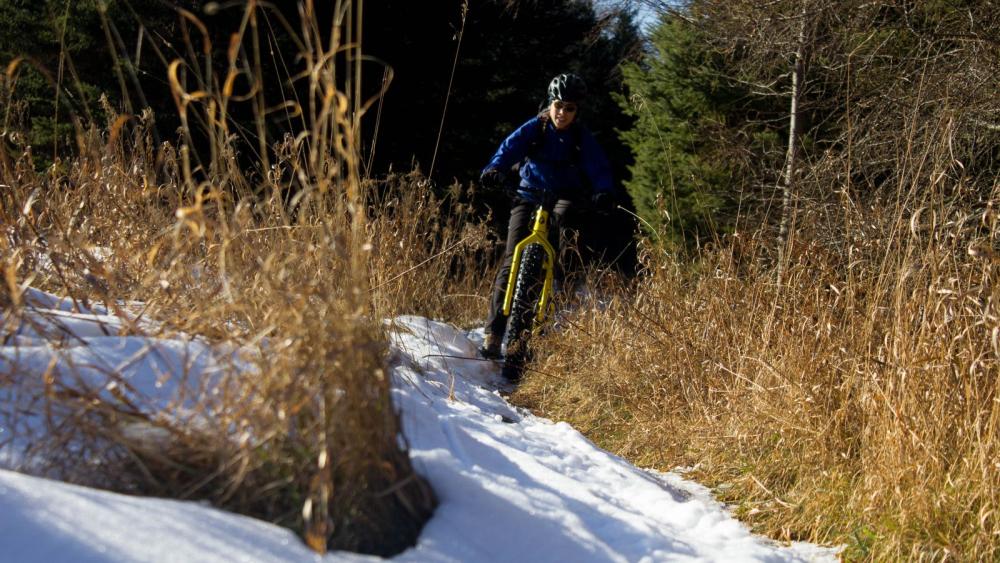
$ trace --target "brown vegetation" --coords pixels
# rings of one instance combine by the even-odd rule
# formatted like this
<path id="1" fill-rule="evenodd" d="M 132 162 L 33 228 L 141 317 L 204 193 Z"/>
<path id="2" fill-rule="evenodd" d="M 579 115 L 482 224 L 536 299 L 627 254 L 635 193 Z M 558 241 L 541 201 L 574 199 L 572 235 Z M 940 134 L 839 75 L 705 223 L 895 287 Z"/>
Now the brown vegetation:
<path id="1" fill-rule="evenodd" d="M 995 133 L 972 122 L 987 100 L 968 104 L 969 91 L 951 98 L 943 89 L 903 93 L 880 112 L 873 108 L 849 133 L 872 136 L 853 153 L 851 140 L 817 155 L 801 170 L 793 229 L 783 257 L 776 259 L 773 228 L 738 230 L 684 260 L 647 243 L 644 275 L 630 289 L 608 292 L 571 314 L 563 328 L 538 343 L 544 352 L 515 395 L 516 401 L 576 426 L 601 445 L 641 465 L 665 470 L 687 465 L 756 528 L 777 538 L 846 545 L 845 558 L 873 560 L 996 560 L 1000 480 L 996 456 L 1000 447 L 1000 285 L 1000 217 L 1000 189 L 994 173 Z M 874 160 L 874 135 L 893 139 Z M 968 78 L 956 67 L 940 80 L 959 82 Z M 880 128 L 896 119 L 901 127 Z"/>
<path id="2" fill-rule="evenodd" d="M 719 20 L 720 52 L 747 63 L 740 78 L 781 97 L 792 43 L 799 40 L 797 13 L 810 15 L 813 63 L 801 96 L 813 124 L 802 131 L 809 144 L 785 170 L 787 234 L 779 254 L 766 216 L 740 217 L 736 231 L 682 258 L 646 241 L 643 276 L 627 284 L 609 280 L 536 343 L 537 358 L 514 398 L 546 415 L 568 420 L 603 446 L 646 467 L 689 466 L 757 528 L 779 538 L 846 544 L 849 559 L 996 559 L 1000 501 L 998 380 L 1000 355 L 996 157 L 996 43 L 983 5 L 970 20 L 950 16 L 929 32 L 885 2 L 837 11 L 815 2 L 770 3 L 788 12 L 762 22 L 759 2 L 703 2 L 732 16 Z M 473 219 L 459 186 L 442 200 L 432 195 L 418 173 L 363 182 L 355 143 L 364 101 L 342 92 L 351 65 L 326 50 L 309 22 L 301 38 L 310 99 L 283 107 L 305 123 L 303 135 L 261 147 L 263 178 L 250 179 L 238 168 L 224 112 L 234 97 L 232 78 L 247 70 L 232 48 L 231 75 L 204 85 L 179 62 L 172 77 L 180 115 L 207 128 L 208 154 L 195 154 L 191 137 L 178 147 L 153 145 L 142 116 L 112 116 L 103 129 L 78 129 L 79 157 L 40 173 L 7 135 L 0 138 L 4 337 L 21 310 L 20 290 L 28 285 L 71 295 L 82 303 L 142 301 L 141 317 L 163 323 L 153 335 L 186 334 L 256 352 L 244 358 L 258 369 L 253 378 L 234 378 L 223 397 L 206 397 L 202 407 L 216 426 L 196 429 L 154 417 L 142 421 L 170 433 L 170 448 L 154 451 L 117 428 L 138 416 L 121 404 L 93 408 L 93 397 L 71 389 L 46 395 L 47 405 L 76 416 L 74 428 L 127 490 L 200 499 L 299 528 L 312 545 L 390 553 L 412 540 L 435 502 L 399 447 L 399 422 L 390 402 L 382 319 L 403 312 L 471 324 L 481 317 L 490 281 L 486 228 Z M 758 177 L 779 180 L 781 168 L 773 165 Z M 781 53 L 755 51 L 772 43 Z"/>
<path id="3" fill-rule="evenodd" d="M 651 242 L 645 248 L 645 275 L 627 290 L 609 292 L 571 315 L 562 329 L 538 344 L 545 352 L 515 396 L 516 400 L 575 425 L 600 444 L 642 465 L 665 469 L 688 465 L 756 528 L 778 538 L 846 545 L 845 558 L 871 560 L 997 560 L 1000 499 L 1000 396 L 1000 324 L 998 276 L 1000 264 L 997 99 L 997 11 L 988 3 L 694 1 L 690 3 L 690 25 L 702 27 L 715 53 L 725 56 L 734 79 L 753 85 L 756 96 L 800 97 L 788 112 L 808 117 L 808 124 L 789 136 L 798 153 L 761 162 L 757 172 L 784 190 L 758 207 L 781 210 L 787 233 L 775 231 L 776 220 L 747 214 L 735 221 L 736 229 L 689 257 L 670 255 Z"/>
<path id="4" fill-rule="evenodd" d="M 222 350 L 238 350 L 241 367 L 229 364 L 213 393 L 205 393 L 186 415 L 139 411 L 124 398 L 110 399 L 68 377 L 49 381 L 31 407 L 46 415 L 52 449 L 71 441 L 88 455 L 88 471 L 64 455 L 45 460 L 70 478 L 135 493 L 211 500 L 215 505 L 292 527 L 318 552 L 331 548 L 391 555 L 412 544 L 435 505 L 434 492 L 413 472 L 390 397 L 389 357 L 382 319 L 401 310 L 441 315 L 460 301 L 445 284 L 429 282 L 446 271 L 477 277 L 451 258 L 479 237 L 444 215 L 419 176 L 363 182 L 355 136 L 364 105 L 339 89 L 361 54 L 352 50 L 347 63 L 332 54 L 345 52 L 336 41 L 322 46 L 317 24 L 305 11 L 301 39 L 309 98 L 285 107 L 305 124 L 304 134 L 259 149 L 270 159 L 259 164 L 266 176 L 253 178 L 239 166 L 226 108 L 237 100 L 230 79 L 246 71 L 244 55 L 232 47 L 228 77 L 203 81 L 180 60 L 171 65 L 171 84 L 183 123 L 201 123 L 197 134 L 187 127 L 179 147 L 154 143 L 147 116 L 120 116 L 107 106 L 108 122 L 102 129 L 77 123 L 78 155 L 38 173 L 29 150 L 5 150 L 0 161 L 3 287 L 3 337 L 7 340 L 28 317 L 21 294 L 28 285 L 72 297 L 78 304 L 105 303 L 138 336 L 200 338 Z M 4 385 L 32 385 L 15 372 L 2 374 Z M 256 41 L 254 25 L 246 26 L 231 41 Z M 359 22 L 340 9 L 342 32 Z M 422 282 L 411 289 L 397 282 L 404 276 Z"/>

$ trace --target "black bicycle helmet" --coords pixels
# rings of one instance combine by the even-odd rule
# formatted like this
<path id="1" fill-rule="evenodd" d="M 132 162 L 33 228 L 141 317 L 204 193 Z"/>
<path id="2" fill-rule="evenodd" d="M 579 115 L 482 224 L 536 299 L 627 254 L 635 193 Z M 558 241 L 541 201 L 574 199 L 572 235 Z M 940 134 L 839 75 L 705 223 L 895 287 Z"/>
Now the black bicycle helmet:
<path id="1" fill-rule="evenodd" d="M 582 102 L 587 94 L 587 87 L 585 83 L 578 75 L 570 73 L 560 74 L 553 78 L 548 87 L 548 95 L 549 101 L 560 101 L 578 103 Z"/>

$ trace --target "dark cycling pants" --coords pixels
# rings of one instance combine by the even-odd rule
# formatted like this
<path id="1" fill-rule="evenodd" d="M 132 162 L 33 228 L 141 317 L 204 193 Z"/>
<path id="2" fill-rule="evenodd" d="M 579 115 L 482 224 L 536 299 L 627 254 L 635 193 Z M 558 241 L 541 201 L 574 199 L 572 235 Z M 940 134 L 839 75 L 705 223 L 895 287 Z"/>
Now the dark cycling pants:
<path id="1" fill-rule="evenodd" d="M 486 333 L 502 339 L 506 330 L 507 318 L 502 311 L 511 268 L 513 255 L 516 245 L 530 233 L 534 219 L 534 211 L 538 208 L 536 204 L 516 198 L 512 208 L 508 228 L 505 252 L 494 285 L 485 327 Z M 558 255 L 560 247 L 560 239 L 567 236 L 562 232 L 567 212 L 571 209 L 572 201 L 559 199 L 554 207 L 549 232 L 549 240 Z"/>

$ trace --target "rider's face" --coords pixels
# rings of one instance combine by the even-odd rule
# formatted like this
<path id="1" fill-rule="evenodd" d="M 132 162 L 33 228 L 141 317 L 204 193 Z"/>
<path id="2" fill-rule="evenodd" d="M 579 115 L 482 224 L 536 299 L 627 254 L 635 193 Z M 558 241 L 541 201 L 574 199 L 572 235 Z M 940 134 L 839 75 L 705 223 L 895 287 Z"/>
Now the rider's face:
<path id="1" fill-rule="evenodd" d="M 550 118 L 555 127 L 560 130 L 567 128 L 574 120 L 576 116 L 578 108 L 576 103 L 555 100 L 550 105 L 549 112 Z"/>

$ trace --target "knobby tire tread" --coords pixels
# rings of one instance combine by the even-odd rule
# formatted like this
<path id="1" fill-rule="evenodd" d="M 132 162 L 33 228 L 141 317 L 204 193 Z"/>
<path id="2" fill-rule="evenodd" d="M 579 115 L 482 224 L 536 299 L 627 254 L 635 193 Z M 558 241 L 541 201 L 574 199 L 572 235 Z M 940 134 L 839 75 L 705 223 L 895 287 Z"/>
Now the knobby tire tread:
<path id="1" fill-rule="evenodd" d="M 528 356 L 527 344 L 531 334 L 544 280 L 542 275 L 545 255 L 544 249 L 539 244 L 531 244 L 524 250 L 515 282 L 515 290 L 504 340 L 506 352 L 504 366 L 504 376 L 511 380 L 518 379 Z"/>

